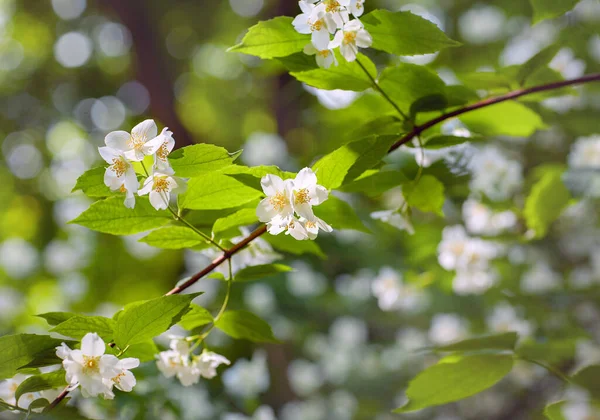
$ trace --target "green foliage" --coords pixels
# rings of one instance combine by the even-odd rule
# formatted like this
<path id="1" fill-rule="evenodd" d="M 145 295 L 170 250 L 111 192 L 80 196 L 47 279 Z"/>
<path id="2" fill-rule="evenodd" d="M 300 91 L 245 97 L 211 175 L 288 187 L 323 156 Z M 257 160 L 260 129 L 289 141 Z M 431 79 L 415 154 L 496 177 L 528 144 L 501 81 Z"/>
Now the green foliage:
<path id="1" fill-rule="evenodd" d="M 276 343 L 280 342 L 274 336 L 270 326 L 262 319 L 250 312 L 239 310 L 237 311 L 226 311 L 216 323 L 216 327 L 231 337 L 238 339 L 246 339 L 255 342 L 261 342 Z"/>
<path id="2" fill-rule="evenodd" d="M 112 340 L 114 333 L 115 325 L 115 321 L 109 318 L 98 316 L 87 316 L 77 315 L 59 324 L 49 331 L 53 332 L 79 340 L 88 333 L 93 332 L 97 333 L 103 340 L 108 342 Z"/>
<path id="3" fill-rule="evenodd" d="M 537 71 L 544 67 L 551 61 L 561 48 L 560 45 L 555 44 L 547 47 L 543 49 L 531 58 L 525 63 L 521 66 L 517 74 L 517 79 L 520 85 L 524 85 L 528 78 L 532 75 Z"/>
<path id="4" fill-rule="evenodd" d="M 248 186 L 232 177 L 220 173 L 212 172 L 191 179 L 188 184 L 188 190 L 180 199 L 179 203 L 182 208 L 201 210 L 214 210 L 238 207 L 258 198 L 262 195 L 262 192 Z"/>
<path id="5" fill-rule="evenodd" d="M 240 43 L 230 48 L 229 51 L 238 52 L 257 56 L 266 59 L 278 57 L 284 57 L 303 50 L 304 46 L 310 43 L 310 36 L 301 34 L 296 31 L 293 26 L 291 17 L 280 16 L 266 21 L 262 21 L 251 27 Z"/>
<path id="6" fill-rule="evenodd" d="M 231 154 L 224 148 L 209 144 L 197 144 L 179 149 L 171 153 L 168 158 L 171 165 L 177 176 L 184 177 L 194 177 L 209 172 L 217 170 L 232 164 L 236 156 Z"/>
<path id="7" fill-rule="evenodd" d="M 196 247 L 200 246 L 204 248 L 208 246 L 205 239 L 188 227 L 180 226 L 167 226 L 155 230 L 151 232 L 146 236 L 140 239 L 139 241 L 158 248 L 171 249 L 180 249 Z"/>
<path id="8" fill-rule="evenodd" d="M 439 149 L 454 146 L 468 142 L 474 142 L 481 141 L 483 138 L 479 136 L 465 137 L 446 135 L 436 134 L 426 139 L 424 143 L 424 148 L 429 149 Z"/>
<path id="9" fill-rule="evenodd" d="M 360 18 L 366 28 L 373 38 L 373 48 L 397 55 L 417 55 L 437 52 L 443 48 L 459 46 L 459 43 L 449 38 L 433 23 L 421 17 L 408 12 L 392 12 L 385 10 L 376 10 Z"/>
<path id="10" fill-rule="evenodd" d="M 64 340 L 55 339 L 45 335 L 25 334 L 17 334 L 15 335 L 7 335 L 0 337 L 0 368 L 0 380 L 10 378 L 16 374 L 18 369 L 29 365 L 33 362 L 42 358 L 46 359 L 55 352 L 55 347 L 59 346 Z M 61 360 L 53 356 L 57 361 Z"/>
<path id="11" fill-rule="evenodd" d="M 73 317 L 78 315 L 71 312 L 50 312 L 46 313 L 35 315 L 42 318 L 46 320 L 49 325 L 54 326 L 60 324 Z"/>
<path id="12" fill-rule="evenodd" d="M 213 233 L 216 234 L 226 231 L 230 229 L 242 226 L 246 226 L 257 222 L 256 212 L 255 208 L 243 208 L 232 214 L 222 218 L 218 219 L 214 224 L 212 230 Z"/>
<path id="13" fill-rule="evenodd" d="M 278 235 L 273 235 L 267 234 L 264 239 L 272 245 L 277 250 L 295 255 L 312 254 L 322 259 L 326 259 L 326 255 L 314 241 L 298 241 L 288 235 L 282 233 Z"/>
<path id="14" fill-rule="evenodd" d="M 537 130 L 547 128 L 539 115 L 529 108 L 518 102 L 512 101 L 507 101 L 470 112 L 461 116 L 460 120 L 476 133 L 488 136 L 501 135 L 527 137 L 531 135 Z"/>
<path id="15" fill-rule="evenodd" d="M 107 168 L 101 167 L 97 167 L 84 172 L 77 180 L 76 184 L 71 192 L 75 192 L 81 190 L 86 196 L 94 198 L 99 197 L 106 197 L 120 194 L 112 191 L 104 184 L 104 175 Z"/>
<path id="16" fill-rule="evenodd" d="M 444 191 L 444 185 L 432 175 L 424 175 L 419 180 L 403 185 L 403 192 L 407 202 L 410 207 L 414 207 L 425 212 L 432 212 L 437 214 L 443 216 L 442 208 L 445 200 Z"/>
<path id="17" fill-rule="evenodd" d="M 190 294 L 188 295 L 177 295 L 165 296 L 143 302 L 136 302 L 136 304 L 126 307 L 116 320 L 116 326 L 114 336 L 115 343 L 122 349 L 129 345 L 140 343 L 153 338 L 165 331 L 180 320 L 183 315 L 189 311 L 190 303 L 199 294 Z"/>
<path id="18" fill-rule="evenodd" d="M 266 264 L 262 265 L 250 266 L 239 271 L 234 277 L 234 281 L 239 282 L 243 282 L 257 280 L 266 278 L 274 276 L 283 273 L 287 272 L 292 271 L 292 268 L 286 265 L 282 264 Z"/>
<path id="19" fill-rule="evenodd" d="M 503 350 L 510 351 L 514 350 L 518 339 L 517 333 L 513 332 L 507 332 L 507 333 L 487 335 L 468 339 L 435 348 L 437 351 L 448 352 L 466 352 L 492 350 Z"/>
<path id="20" fill-rule="evenodd" d="M 377 196 L 390 189 L 410 181 L 401 171 L 390 171 L 368 170 L 353 181 L 341 187 L 340 190 L 346 192 L 361 192 L 372 197 Z"/>
<path id="21" fill-rule="evenodd" d="M 370 230 L 367 228 L 356 214 L 353 208 L 346 202 L 335 196 L 330 195 L 328 199 L 323 203 L 313 208 L 314 214 L 326 221 L 335 229 L 350 229 L 370 233 Z"/>
<path id="22" fill-rule="evenodd" d="M 559 401 L 550 404 L 546 406 L 544 410 L 544 414 L 548 420 L 569 420 L 564 417 L 562 410 L 567 401 Z"/>
<path id="23" fill-rule="evenodd" d="M 363 91 L 374 86 L 372 80 L 377 77 L 377 71 L 373 62 L 367 57 L 358 53 L 357 61 L 347 62 L 337 51 L 338 66 L 333 66 L 328 69 L 321 68 L 312 70 L 289 73 L 298 80 L 314 87 L 327 90 L 339 89 L 355 91 Z M 360 65 L 361 63 L 368 72 L 368 76 Z"/>
<path id="24" fill-rule="evenodd" d="M 191 310 L 182 317 L 178 324 L 185 329 L 190 330 L 200 327 L 213 322 L 214 320 L 212 316 L 209 311 L 204 308 L 194 304 L 191 305 Z"/>
<path id="25" fill-rule="evenodd" d="M 600 365 L 596 364 L 587 366 L 580 370 L 575 373 L 572 378 L 573 383 L 581 387 L 586 389 L 590 394 L 591 398 L 600 401 Z"/>
<path id="26" fill-rule="evenodd" d="M 443 359 L 437 364 L 424 370 L 414 379 L 410 383 L 406 393 L 409 400 L 407 404 L 394 411 L 399 413 L 419 410 L 428 407 L 440 405 L 466 398 L 489 388 L 498 382 L 511 371 L 513 364 L 513 356 L 485 354 L 481 355 L 449 356 Z"/>
<path id="27" fill-rule="evenodd" d="M 23 394 L 64 387 L 67 385 L 65 377 L 65 372 L 63 369 L 58 371 L 32 376 L 24 380 L 19 386 L 15 392 L 15 397 L 17 402 Z"/>
<path id="28" fill-rule="evenodd" d="M 534 11 L 533 23 L 537 23 L 543 20 L 557 17 L 567 12 L 576 6 L 579 0 L 554 0 L 550 1 L 546 0 L 529 0 Z"/>
<path id="29" fill-rule="evenodd" d="M 132 357 L 140 359 L 140 363 L 150 362 L 155 360 L 155 356 L 160 352 L 152 339 L 139 343 L 130 345 L 123 357 Z M 119 349 L 107 347 L 107 353 L 112 353 L 116 356 L 119 352 Z"/>
<path id="30" fill-rule="evenodd" d="M 112 197 L 94 203 L 78 217 L 69 223 L 79 224 L 92 230 L 115 235 L 125 235 L 143 232 L 155 228 L 163 226 L 171 221 L 172 217 L 170 213 L 166 211 L 157 211 L 152 207 L 147 198 L 141 197 L 136 198 L 136 204 L 134 209 L 129 209 L 124 206 L 122 197 Z"/>
<path id="31" fill-rule="evenodd" d="M 545 172 L 539 181 L 535 184 L 526 200 L 524 211 L 525 219 L 528 227 L 534 231 L 536 237 L 543 237 L 546 233 L 551 223 L 557 219 L 569 203 L 571 196 L 568 190 L 562 181 L 563 170 L 559 169 L 552 169 Z"/>

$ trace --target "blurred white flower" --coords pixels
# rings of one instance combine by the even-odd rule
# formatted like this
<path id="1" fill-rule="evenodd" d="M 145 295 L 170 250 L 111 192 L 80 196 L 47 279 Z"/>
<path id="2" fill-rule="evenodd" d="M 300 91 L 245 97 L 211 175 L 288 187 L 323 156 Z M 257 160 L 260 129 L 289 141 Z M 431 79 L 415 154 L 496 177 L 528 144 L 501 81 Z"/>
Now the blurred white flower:
<path id="1" fill-rule="evenodd" d="M 470 233 L 484 235 L 497 235 L 504 231 L 512 228 L 516 225 L 517 217 L 512 211 L 494 212 L 489 208 L 475 199 L 469 198 L 463 204 L 463 217 L 467 229 Z"/>
<path id="2" fill-rule="evenodd" d="M 401 274 L 389 267 L 381 268 L 377 277 L 373 280 L 372 287 L 372 293 L 377 298 L 380 309 L 384 311 L 399 310 L 410 312 L 418 311 L 427 303 L 426 296 L 422 290 L 415 286 L 403 282 Z"/>
<path id="3" fill-rule="evenodd" d="M 467 337 L 468 327 L 466 321 L 457 315 L 453 314 L 441 313 L 443 314 L 437 314 L 432 318 L 429 331 L 429 340 L 435 344 L 441 345 L 450 343 Z"/>
<path id="4" fill-rule="evenodd" d="M 470 168 L 472 173 L 472 178 L 470 184 L 472 192 L 480 192 L 486 195 L 490 199 L 494 201 L 501 201 L 509 199 L 513 194 L 519 190 L 523 182 L 522 171 L 522 166 L 518 161 L 509 159 L 497 148 L 493 146 L 487 146 L 480 149 L 471 160 Z"/>
<path id="5" fill-rule="evenodd" d="M 535 294 L 540 294 L 556 290 L 562 286 L 562 277 L 551 268 L 548 263 L 541 261 L 537 261 L 528 271 L 523 274 L 521 281 L 521 290 L 526 293 Z"/>
<path id="6" fill-rule="evenodd" d="M 24 278 L 33 273 L 38 266 L 39 261 L 38 252 L 30 243 L 20 238 L 10 238 L 0 244 L 0 265 L 9 277 L 17 279 Z"/>
<path id="7" fill-rule="evenodd" d="M 255 350 L 252 360 L 240 359 L 230 368 L 223 373 L 223 382 L 227 391 L 232 395 L 244 398 L 253 398 L 268 389 L 270 382 L 269 374 L 266 359 L 266 353 L 262 350 Z"/>
<path id="8" fill-rule="evenodd" d="M 217 374 L 216 368 L 222 364 L 230 365 L 230 361 L 223 356 L 205 349 L 199 356 L 193 358 L 193 366 L 199 370 L 201 376 L 208 379 L 214 378 Z"/>
<path id="9" fill-rule="evenodd" d="M 491 268 L 482 269 L 476 268 L 458 269 L 452 284 L 453 290 L 457 295 L 478 294 L 483 294 L 495 284 L 497 280 L 497 273 Z"/>
<path id="10" fill-rule="evenodd" d="M 291 388 L 296 394 L 302 397 L 308 396 L 318 390 L 323 385 L 324 381 L 320 367 L 313 363 L 302 359 L 298 359 L 291 362 L 288 367 L 287 373 Z"/>
<path id="11" fill-rule="evenodd" d="M 504 302 L 496 305 L 491 313 L 486 318 L 486 322 L 491 331 L 500 333 L 513 331 L 518 333 L 520 337 L 525 337 L 531 335 L 533 331 L 533 327 L 530 322 L 519 317 L 514 307 L 509 304 Z"/>
<path id="12" fill-rule="evenodd" d="M 583 60 L 576 59 L 573 52 L 570 48 L 562 48 L 550 62 L 549 67 L 561 73 L 565 79 L 577 78 L 583 75 L 585 70 L 586 64 Z"/>
<path id="13" fill-rule="evenodd" d="M 286 274 L 287 279 L 286 284 L 288 289 L 294 296 L 303 298 L 319 296 L 327 290 L 327 279 L 320 273 L 315 271 L 306 263 L 302 261 L 296 261 L 291 264 L 294 270 Z"/>
<path id="14" fill-rule="evenodd" d="M 400 213 L 398 210 L 385 210 L 383 211 L 372 212 L 370 215 L 372 219 L 378 220 L 391 225 L 395 227 L 400 230 L 404 230 L 413 236 L 414 232 L 414 228 L 408 216 Z"/>
<path id="15" fill-rule="evenodd" d="M 469 237 L 466 233 L 463 226 L 459 225 L 445 227 L 442 232 L 442 240 L 438 247 L 438 260 L 441 266 L 447 270 L 466 271 L 479 271 L 486 270 L 489 265 L 489 261 L 499 256 L 501 250 L 497 244 L 477 238 Z"/>
<path id="16" fill-rule="evenodd" d="M 15 398 L 17 390 L 20 384 L 32 375 L 16 374 L 14 377 L 0 382 L 0 399 L 5 402 L 14 406 L 16 406 L 17 402 Z M 20 396 L 18 407 L 27 409 L 32 402 L 39 397 L 39 393 L 27 393 Z"/>
<path id="17" fill-rule="evenodd" d="M 595 169 L 600 168 L 600 135 L 594 135 L 587 137 L 579 137 L 572 146 L 568 157 L 569 167 L 576 169 Z"/>

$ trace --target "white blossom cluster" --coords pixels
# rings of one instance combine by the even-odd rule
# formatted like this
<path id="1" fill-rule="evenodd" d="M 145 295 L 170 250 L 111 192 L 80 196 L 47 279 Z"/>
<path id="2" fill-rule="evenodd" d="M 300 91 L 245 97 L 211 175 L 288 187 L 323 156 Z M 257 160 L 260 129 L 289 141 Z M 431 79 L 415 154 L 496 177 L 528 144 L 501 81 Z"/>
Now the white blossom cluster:
<path id="1" fill-rule="evenodd" d="M 53 400 L 59 395 L 62 390 L 45 390 L 38 392 L 31 392 L 21 395 L 17 405 L 16 395 L 16 391 L 23 382 L 31 376 L 26 374 L 18 373 L 13 377 L 4 381 L 0 382 L 0 400 L 11 405 L 27 410 L 32 402 L 40 398 L 44 398 L 49 401 Z M 42 408 L 32 410 L 41 412 Z"/>
<path id="2" fill-rule="evenodd" d="M 66 380 L 72 389 L 79 386 L 84 397 L 91 397 L 102 396 L 106 399 L 114 399 L 113 387 L 126 392 L 130 392 L 136 384 L 136 380 L 130 370 L 139 366 L 139 358 L 130 358 L 118 359 L 115 355 L 105 354 L 106 347 L 104 341 L 95 333 L 88 333 L 82 339 L 80 349 L 71 350 L 65 343 L 56 348 L 56 355 L 63 360 L 62 364 L 66 372 Z"/>
<path id="3" fill-rule="evenodd" d="M 261 185 L 266 197 L 258 205 L 256 213 L 261 222 L 267 223 L 268 232 L 276 236 L 283 231 L 297 240 L 313 240 L 317 237 L 319 230 L 330 232 L 334 229 L 314 214 L 312 207 L 320 204 L 327 200 L 329 192 L 322 186 L 317 184 L 316 174 L 309 168 L 303 168 L 297 175 L 294 180 L 289 179 L 283 180 L 279 177 L 271 174 L 265 175 L 261 180 Z"/>
<path id="4" fill-rule="evenodd" d="M 199 382 L 200 377 L 208 379 L 214 378 L 217 374 L 216 370 L 219 365 L 224 364 L 229 365 L 230 361 L 223 356 L 205 349 L 200 355 L 193 354 L 193 350 L 189 345 L 185 338 L 179 337 L 173 337 L 170 343 L 170 350 L 160 352 L 157 356 L 157 368 L 168 378 L 176 376 L 183 386 L 190 386 Z"/>
<path id="5" fill-rule="evenodd" d="M 357 59 L 358 48 L 369 48 L 372 43 L 372 38 L 358 18 L 364 13 L 364 0 L 300 0 L 299 5 L 302 11 L 293 21 L 294 28 L 301 34 L 311 34 L 311 43 L 304 48 L 304 52 L 309 55 L 316 55 L 317 64 L 321 67 L 328 68 L 337 61 L 333 50 L 339 47 L 342 55 L 349 63 Z"/>
<path id="6" fill-rule="evenodd" d="M 390 267 L 384 267 L 380 269 L 378 276 L 373 281 L 371 286 L 373 295 L 378 299 L 378 304 L 381 310 L 386 311 L 398 310 L 408 312 L 417 312 L 423 308 L 427 303 L 427 296 L 423 290 L 414 285 L 404 282 L 400 273 Z"/>
<path id="7" fill-rule="evenodd" d="M 148 119 L 135 126 L 130 133 L 123 131 L 112 131 L 105 138 L 106 147 L 99 147 L 98 150 L 103 159 L 109 164 L 104 175 L 104 183 L 113 191 L 119 191 L 126 194 L 125 206 L 132 209 L 135 205 L 135 193 L 141 196 L 149 194 L 150 203 L 156 210 L 165 209 L 169 206 L 170 193 L 182 193 L 187 185 L 183 179 L 174 176 L 174 172 L 169 163 L 167 156 L 173 150 L 175 143 L 171 132 L 165 127 L 159 135 L 154 120 Z M 150 173 L 146 173 L 147 177 L 144 181 L 141 189 L 133 163 L 143 161 L 146 156 L 153 156 L 154 162 Z"/>

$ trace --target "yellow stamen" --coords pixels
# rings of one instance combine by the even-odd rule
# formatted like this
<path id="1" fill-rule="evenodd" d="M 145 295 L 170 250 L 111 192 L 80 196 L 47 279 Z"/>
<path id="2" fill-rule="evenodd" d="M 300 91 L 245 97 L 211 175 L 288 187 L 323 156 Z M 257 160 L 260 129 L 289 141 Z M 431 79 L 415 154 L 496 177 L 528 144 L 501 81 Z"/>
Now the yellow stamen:
<path id="1" fill-rule="evenodd" d="M 108 167 L 115 173 L 117 177 L 119 177 L 123 176 L 127 169 L 127 163 L 121 158 L 114 158 L 113 161 L 112 165 Z"/>
<path id="2" fill-rule="evenodd" d="M 305 224 L 306 228 L 311 229 L 315 228 L 318 225 L 314 222 L 310 221 L 306 221 Z"/>
<path id="3" fill-rule="evenodd" d="M 87 356 L 83 356 L 84 361 L 83 368 L 84 372 L 88 372 L 97 373 L 99 372 L 99 362 L 100 356 L 94 357 Z"/>
<path id="4" fill-rule="evenodd" d="M 119 189 L 119 192 L 124 193 L 128 192 L 127 191 L 127 190 L 124 184 L 123 183 Z"/>
<path id="5" fill-rule="evenodd" d="M 169 152 L 167 148 L 167 142 L 166 142 L 162 144 L 162 145 L 156 153 L 156 156 L 161 160 L 166 161 Z"/>
<path id="6" fill-rule="evenodd" d="M 158 192 L 169 192 L 169 186 L 168 177 L 164 176 L 158 176 L 160 177 L 155 177 L 154 180 L 153 189 Z"/>
<path id="7" fill-rule="evenodd" d="M 318 55 L 325 58 L 329 56 L 330 55 L 330 51 L 328 50 L 321 50 L 317 52 L 317 56 Z"/>
<path id="8" fill-rule="evenodd" d="M 311 31 L 319 31 L 323 28 L 324 24 L 324 23 L 323 19 L 319 19 L 313 23 L 309 21 L 308 24 L 310 25 Z"/>
<path id="9" fill-rule="evenodd" d="M 326 12 L 330 13 L 335 12 L 336 12 L 339 10 L 340 6 L 339 2 L 336 0 L 325 0 L 324 3 L 326 6 Z"/>
<path id="10" fill-rule="evenodd" d="M 128 141 L 128 146 L 133 149 L 137 150 L 141 150 L 141 149 L 144 145 L 146 142 L 146 135 L 144 134 L 141 135 L 132 133 Z"/>
<path id="11" fill-rule="evenodd" d="M 280 192 L 275 195 L 271 197 L 269 201 L 271 205 L 275 210 L 279 212 L 287 206 L 289 205 L 289 201 L 287 197 L 282 193 L 281 194 Z"/>
<path id="12" fill-rule="evenodd" d="M 347 45 L 347 44 L 351 44 L 355 43 L 356 38 L 358 33 L 351 31 L 348 32 L 344 32 L 343 43 Z"/>
<path id="13" fill-rule="evenodd" d="M 116 376 L 112 378 L 112 381 L 118 384 L 119 383 L 120 383 L 121 378 L 125 376 L 125 372 L 121 372 Z"/>
<path id="14" fill-rule="evenodd" d="M 309 193 L 308 189 L 304 188 L 297 191 L 294 191 L 294 194 L 295 204 L 304 204 L 309 202 L 310 200 Z"/>

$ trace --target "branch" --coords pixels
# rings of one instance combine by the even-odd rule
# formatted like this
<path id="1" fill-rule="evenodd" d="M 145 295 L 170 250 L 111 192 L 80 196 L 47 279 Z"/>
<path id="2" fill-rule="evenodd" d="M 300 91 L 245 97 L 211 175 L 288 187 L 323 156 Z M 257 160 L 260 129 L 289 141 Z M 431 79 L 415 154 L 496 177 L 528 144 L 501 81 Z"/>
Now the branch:
<path id="1" fill-rule="evenodd" d="M 427 122 L 421 125 L 416 126 L 408 133 L 391 146 L 388 153 L 392 152 L 404 144 L 408 142 L 414 137 L 420 134 L 427 129 L 433 127 L 439 123 L 462 114 L 479 109 L 502 102 L 538 92 L 548 91 L 557 89 L 568 86 L 587 83 L 591 82 L 600 81 L 600 73 L 583 76 L 579 78 L 550 83 L 529 88 L 516 90 L 503 95 L 498 96 L 486 99 L 476 103 L 442 115 Z"/>

